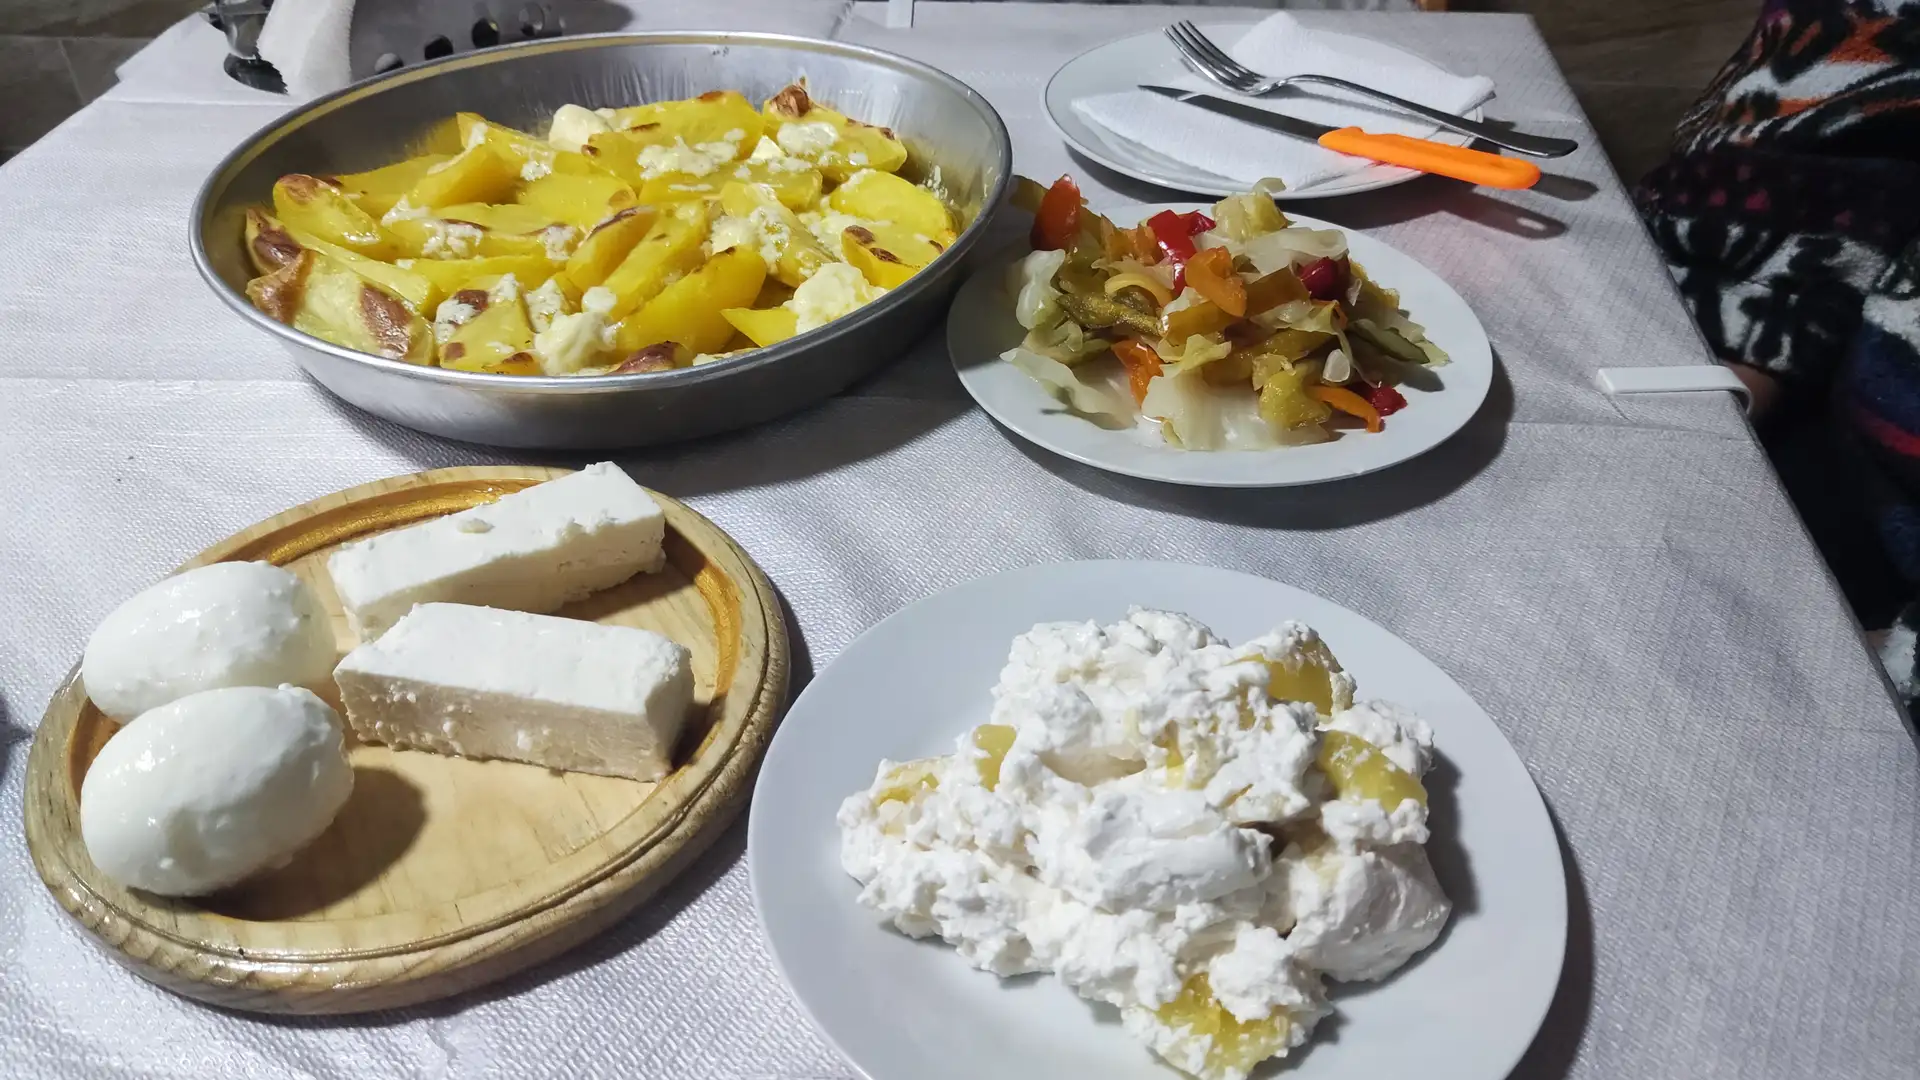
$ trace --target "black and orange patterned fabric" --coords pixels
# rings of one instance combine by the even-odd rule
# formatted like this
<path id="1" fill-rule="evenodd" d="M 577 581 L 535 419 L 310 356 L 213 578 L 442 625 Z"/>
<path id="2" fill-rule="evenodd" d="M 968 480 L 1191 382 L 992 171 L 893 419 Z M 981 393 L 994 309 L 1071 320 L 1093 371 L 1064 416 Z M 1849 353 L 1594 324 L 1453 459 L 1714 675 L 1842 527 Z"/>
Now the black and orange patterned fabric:
<path id="1" fill-rule="evenodd" d="M 1897 600 L 1920 594 L 1920 0 L 1767 0 L 1750 35 L 1677 128 L 1670 157 L 1639 183 L 1636 201 L 1711 349 L 1724 361 L 1765 370 L 1780 379 L 1790 412 L 1813 413 L 1839 433 L 1843 449 L 1829 464 L 1826 488 L 1853 493 L 1859 506 L 1801 505 L 1818 539 L 1822 531 L 1816 514 L 1859 514 L 1878 551 L 1826 552 L 1845 583 L 1854 564 L 1879 559 L 1891 567 L 1899 598 L 1850 594 L 1864 621 L 1884 625 Z M 1920 625 L 1920 607 L 1902 617 Z"/>

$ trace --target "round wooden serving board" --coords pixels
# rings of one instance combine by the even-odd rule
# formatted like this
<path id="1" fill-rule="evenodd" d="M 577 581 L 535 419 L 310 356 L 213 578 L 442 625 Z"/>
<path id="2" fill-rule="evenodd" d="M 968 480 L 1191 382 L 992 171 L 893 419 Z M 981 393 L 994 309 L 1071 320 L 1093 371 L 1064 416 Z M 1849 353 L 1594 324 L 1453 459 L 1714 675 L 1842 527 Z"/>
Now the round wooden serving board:
<path id="1" fill-rule="evenodd" d="M 276 1013 L 343 1013 L 388 1008 L 435 999 L 501 978 L 576 945 L 630 912 L 697 855 L 745 804 L 750 779 L 784 703 L 789 669 L 782 614 L 764 573 L 713 523 L 671 498 L 655 494 L 667 518 L 667 566 L 563 609 L 564 616 L 653 629 L 690 648 L 696 679 L 696 709 L 677 753 L 678 769 L 658 784 L 364 745 L 351 747 L 356 787 L 333 826 L 286 866 L 213 896 L 182 901 L 128 890 L 102 876 L 87 855 L 78 826 L 78 792 L 92 759 L 118 726 L 89 703 L 76 669 L 50 703 L 29 756 L 25 798 L 26 841 L 40 874 L 61 905 L 134 971 L 163 987 L 219 1006 Z M 331 613 L 340 650 L 353 644 L 325 568 L 326 555 L 346 541 L 465 509 L 567 472 L 518 466 L 437 470 L 364 485 L 302 505 L 218 543 L 181 568 L 236 559 L 285 565 L 314 586 Z"/>

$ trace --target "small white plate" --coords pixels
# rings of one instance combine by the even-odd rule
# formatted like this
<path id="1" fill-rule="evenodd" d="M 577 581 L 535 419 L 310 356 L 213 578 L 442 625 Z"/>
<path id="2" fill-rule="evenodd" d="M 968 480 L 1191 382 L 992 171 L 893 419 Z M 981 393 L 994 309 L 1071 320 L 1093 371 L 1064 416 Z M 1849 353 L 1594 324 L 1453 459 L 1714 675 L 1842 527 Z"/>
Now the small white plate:
<path id="1" fill-rule="evenodd" d="M 1067 143 L 1094 161 L 1131 177 L 1182 191 L 1220 196 L 1244 192 L 1248 184 L 1195 168 L 1108 132 L 1076 115 L 1071 103 L 1089 96 L 1135 89 L 1140 84 L 1164 83 L 1189 72 L 1162 31 L 1153 31 L 1114 41 L 1085 52 L 1067 62 L 1051 78 L 1044 92 L 1045 110 L 1054 128 Z M 1425 174 L 1418 171 L 1377 163 L 1362 170 L 1303 190 L 1278 192 L 1276 200 L 1318 199 L 1359 193 L 1403 183 Z M 1223 48 L 1229 48 L 1249 31 L 1254 23 L 1202 24 L 1201 31 Z M 1428 62 L 1411 53 L 1372 39 L 1362 39 L 1367 50 L 1424 65 Z M 1437 142 L 1465 146 L 1471 138 L 1446 129 L 1428 137 Z M 1483 112 L 1477 108 L 1464 115 L 1469 119 L 1481 119 Z"/>
<path id="2" fill-rule="evenodd" d="M 1172 447 L 1151 424 L 1132 430 L 1109 430 L 1066 410 L 1049 391 L 999 356 L 1024 338 L 1005 287 L 1006 270 L 1025 250 L 990 257 L 957 293 L 947 323 L 948 350 L 961 382 L 986 412 L 1005 427 L 1040 446 L 1078 462 L 1125 475 L 1185 485 L 1217 487 L 1276 487 L 1312 484 L 1362 475 L 1411 459 L 1435 447 L 1466 425 L 1484 401 L 1493 380 L 1492 350 L 1484 329 L 1464 300 L 1431 270 L 1393 247 L 1354 230 L 1346 230 L 1350 254 L 1378 284 L 1399 291 L 1403 308 L 1450 357 L 1450 364 L 1424 373 L 1429 390 L 1409 384 L 1401 387 L 1408 407 L 1390 416 L 1379 434 L 1345 428 L 1330 442 L 1257 451 L 1191 451 Z M 1206 208 L 1205 204 L 1178 203 L 1123 207 L 1108 216 L 1126 226 L 1167 208 L 1181 212 Z M 1322 221 L 1289 214 L 1295 225 L 1313 228 L 1340 228 Z"/>
<path id="3" fill-rule="evenodd" d="M 1290 1058 L 1283 1074 L 1293 1080 L 1404 1076 L 1502 1080 L 1529 1046 L 1556 990 L 1566 937 L 1565 878 L 1554 830 L 1526 769 L 1492 720 L 1440 669 L 1387 630 L 1329 601 L 1266 579 L 1196 565 L 1115 561 L 1037 565 L 970 582 L 909 606 L 868 630 L 816 677 L 789 709 L 766 754 L 750 809 L 748 857 L 756 909 L 777 963 L 801 1004 L 868 1080 L 1056 1080 L 1061 1077 L 1166 1080 L 1177 1077 L 1122 1029 L 1111 1009 L 1097 1010 L 1047 975 L 1002 980 L 972 968 L 939 941 L 916 942 L 882 926 L 839 865 L 836 811 L 843 798 L 868 786 L 881 757 L 903 760 L 950 751 L 957 735 L 988 718 L 992 689 L 1012 639 L 1042 620 L 1117 620 L 1133 605 L 1186 612 L 1237 643 L 1293 618 L 1317 627 L 1365 696 L 1394 700 L 1431 722 L 1440 763 L 1429 777 L 1434 833 L 1428 852 L 1457 910 L 1436 946 L 1382 985 L 1335 988 L 1337 1016 Z"/>

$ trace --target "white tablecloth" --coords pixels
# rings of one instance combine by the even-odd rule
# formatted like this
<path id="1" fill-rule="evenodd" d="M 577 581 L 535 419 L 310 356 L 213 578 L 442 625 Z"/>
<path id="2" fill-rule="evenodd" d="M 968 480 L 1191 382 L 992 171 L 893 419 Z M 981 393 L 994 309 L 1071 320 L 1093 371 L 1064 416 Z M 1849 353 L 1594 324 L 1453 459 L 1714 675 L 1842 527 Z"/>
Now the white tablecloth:
<path id="1" fill-rule="evenodd" d="M 1040 560 L 1147 555 L 1264 573 L 1326 595 L 1391 627 L 1453 674 L 1504 727 L 1551 805 L 1567 846 L 1571 909 L 1566 975 L 1545 1029 L 1517 1076 L 1635 1078 L 1911 1077 L 1920 1058 L 1920 833 L 1914 745 L 1815 553 L 1731 401 L 1717 395 L 1608 400 L 1590 382 L 1598 365 L 1699 363 L 1703 351 L 1605 158 L 1531 23 L 1517 16 L 1323 16 L 1499 83 L 1491 114 L 1586 144 L 1536 192 L 1484 194 L 1436 179 L 1312 207 L 1313 214 L 1371 230 L 1441 272 L 1481 314 L 1502 365 L 1490 403 L 1464 433 L 1426 458 L 1379 475 L 1308 491 L 1225 493 L 1134 483 L 1070 464 L 1008 438 L 964 399 L 936 338 L 849 395 L 767 429 L 621 458 L 640 481 L 686 499 L 736 536 L 766 568 L 794 614 L 800 683 L 867 626 L 907 602 L 968 578 Z M 25 1076 L 846 1078 L 855 1075 L 805 1019 L 776 976 L 751 914 L 739 828 L 664 895 L 596 943 L 500 987 L 426 1008 L 360 1018 L 280 1021 L 218 1012 L 169 996 L 119 969 L 64 917 L 37 882 L 20 837 L 21 771 L 32 726 L 96 619 L 205 544 L 293 504 L 387 474 L 513 457 L 422 437 L 350 410 L 307 382 L 277 345 L 233 319 L 197 280 L 184 251 L 188 202 L 213 162 L 281 108 L 133 78 L 0 171 L 0 629 L 0 833 L 0 1073 Z M 977 86 L 1007 118 L 1021 171 L 1046 178 L 1071 169 L 1097 197 L 1156 194 L 1072 159 L 1041 116 L 1040 88 L 1062 60 L 1096 43 L 1170 21 L 1164 8 L 922 4 L 913 30 L 884 29 L 876 6 L 779 4 L 781 24 L 918 56 Z"/>

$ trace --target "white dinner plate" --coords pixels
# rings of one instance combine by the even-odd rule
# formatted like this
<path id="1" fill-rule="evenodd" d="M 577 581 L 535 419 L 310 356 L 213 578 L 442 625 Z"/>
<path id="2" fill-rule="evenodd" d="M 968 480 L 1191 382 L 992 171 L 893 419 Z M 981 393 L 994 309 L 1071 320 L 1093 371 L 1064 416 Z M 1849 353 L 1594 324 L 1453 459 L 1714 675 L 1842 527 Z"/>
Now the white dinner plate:
<path id="1" fill-rule="evenodd" d="M 1134 89 L 1141 84 L 1162 83 L 1189 73 L 1169 40 L 1158 30 L 1103 44 L 1068 61 L 1051 78 L 1044 92 L 1045 109 L 1054 128 L 1067 143 L 1091 159 L 1128 176 L 1178 190 L 1220 196 L 1244 192 L 1248 184 L 1196 168 L 1118 136 L 1084 120 L 1072 110 L 1072 102 L 1085 97 Z M 1274 196 L 1279 200 L 1318 199 L 1358 193 L 1403 183 L 1423 175 L 1420 171 L 1376 163 L 1361 170 L 1299 191 L 1283 191 Z M 1223 48 L 1230 49 L 1254 23 L 1208 23 L 1199 29 Z M 1366 51 L 1421 64 L 1429 62 L 1387 43 L 1366 39 Z M 1437 142 L 1465 146 L 1471 138 L 1446 129 L 1427 137 Z M 1477 108 L 1463 115 L 1470 119 L 1481 119 L 1483 112 Z"/>
<path id="2" fill-rule="evenodd" d="M 1524 766 L 1492 720 L 1441 669 L 1382 627 L 1323 598 L 1265 579 L 1196 565 L 1115 561 L 1041 564 L 970 582 L 911 605 L 872 627 L 818 674 L 789 709 L 765 757 L 751 806 L 748 855 L 756 909 L 779 968 L 817 1025 L 869 1080 L 1057 1080 L 1170 1080 L 1177 1076 L 1124 1031 L 1112 1009 L 1096 1009 L 1047 975 L 1004 980 L 974 969 L 938 940 L 915 942 L 882 925 L 839 864 L 836 811 L 844 798 L 869 786 L 880 758 L 903 760 L 951 751 L 957 736 L 989 718 L 990 694 L 1013 638 L 1040 621 L 1120 619 L 1134 605 L 1185 612 L 1237 643 L 1293 618 L 1316 627 L 1366 696 L 1392 700 L 1418 711 L 1432 726 L 1439 763 L 1428 778 L 1434 838 L 1427 847 L 1439 879 L 1456 905 L 1449 927 L 1434 947 L 1381 985 L 1334 988 L 1337 1015 L 1289 1058 L 1288 1080 L 1413 1077 L 1423 1080 L 1502 1080 L 1530 1044 L 1556 990 L 1566 936 L 1565 880 L 1554 829 Z"/>
<path id="3" fill-rule="evenodd" d="M 1000 356 L 1024 338 L 1006 284 L 1007 269 L 1025 250 L 989 257 L 957 293 L 947 323 L 948 350 L 961 382 L 985 411 L 1006 428 L 1046 449 L 1079 462 L 1124 475 L 1186 485 L 1218 487 L 1276 487 L 1312 484 L 1362 475 L 1414 458 L 1440 444 L 1467 424 L 1484 401 L 1492 383 L 1492 351 L 1484 329 L 1463 298 L 1427 267 L 1383 242 L 1353 230 L 1346 230 L 1350 254 L 1379 285 L 1399 291 L 1403 308 L 1450 357 L 1450 364 L 1423 372 L 1423 385 L 1400 386 L 1409 405 L 1389 417 L 1379 434 L 1345 428 L 1330 442 L 1257 451 L 1193 451 L 1172 447 L 1151 424 L 1128 430 L 1107 429 L 1066 410 L 1052 393 Z M 1207 209 L 1205 204 L 1177 203 L 1125 207 L 1108 215 L 1123 226 L 1165 210 Z M 1289 214 L 1298 226 L 1333 229 L 1339 226 Z"/>

